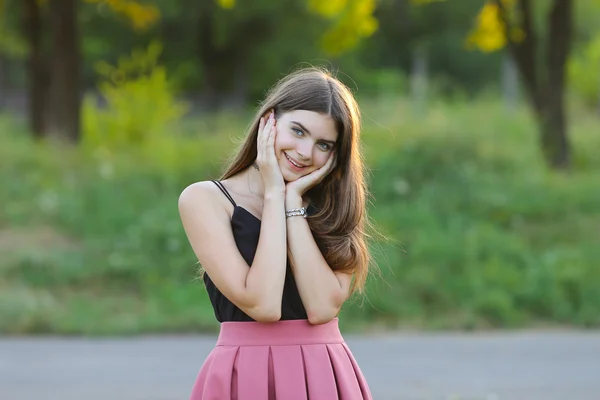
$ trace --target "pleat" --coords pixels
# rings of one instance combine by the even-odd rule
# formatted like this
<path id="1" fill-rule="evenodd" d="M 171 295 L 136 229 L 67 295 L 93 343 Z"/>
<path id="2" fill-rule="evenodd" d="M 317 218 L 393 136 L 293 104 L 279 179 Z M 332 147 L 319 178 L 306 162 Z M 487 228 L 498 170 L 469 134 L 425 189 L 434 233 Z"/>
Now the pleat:
<path id="1" fill-rule="evenodd" d="M 269 346 L 241 346 L 237 362 L 237 384 L 238 400 L 268 399 L 269 370 Z"/>
<path id="2" fill-rule="evenodd" d="M 303 355 L 308 394 L 308 399 L 313 400 L 338 400 L 338 393 L 336 385 L 336 380 L 328 351 L 326 345 L 320 344 L 315 345 L 302 345 L 301 348 Z"/>
<path id="3" fill-rule="evenodd" d="M 189 400 L 373 400 L 368 384 L 350 350 L 339 334 L 336 324 L 332 324 L 324 329 L 310 327 L 305 321 L 285 321 L 269 330 L 263 325 L 246 325 L 247 323 L 224 325 L 217 344 L 208 356 L 199 372 Z"/>
<path id="4" fill-rule="evenodd" d="M 268 370 L 268 400 L 276 400 L 275 393 L 275 383 L 274 374 L 273 361 L 271 348 L 269 348 Z"/>
<path id="5" fill-rule="evenodd" d="M 209 354 L 202 366 L 197 377 L 191 392 L 190 400 L 198 400 L 202 399 L 202 392 L 203 392 L 209 370 L 212 363 L 215 357 L 216 350 L 215 352 L 214 348 Z"/>
<path id="6" fill-rule="evenodd" d="M 341 344 L 327 344 L 326 347 L 328 351 L 337 384 L 338 394 L 340 400 L 364 400 L 360 386 L 351 362 L 344 348 Z"/>
<path id="7" fill-rule="evenodd" d="M 351 363 L 353 368 L 360 387 L 363 399 L 368 400 L 372 400 L 372 395 L 369 388 L 367 381 L 360 368 L 350 349 L 346 343 L 341 343 Z"/>
<path id="8" fill-rule="evenodd" d="M 304 370 L 304 365 L 301 347 L 297 345 L 291 346 L 271 346 L 275 387 L 275 400 L 307 400 L 306 381 Z"/>
<path id="9" fill-rule="evenodd" d="M 213 350 L 212 359 L 210 363 L 203 366 L 207 371 L 204 379 L 198 384 L 197 389 L 193 394 L 192 400 L 214 400 L 231 399 L 232 375 L 240 347 L 234 346 L 230 347 L 218 347 Z"/>

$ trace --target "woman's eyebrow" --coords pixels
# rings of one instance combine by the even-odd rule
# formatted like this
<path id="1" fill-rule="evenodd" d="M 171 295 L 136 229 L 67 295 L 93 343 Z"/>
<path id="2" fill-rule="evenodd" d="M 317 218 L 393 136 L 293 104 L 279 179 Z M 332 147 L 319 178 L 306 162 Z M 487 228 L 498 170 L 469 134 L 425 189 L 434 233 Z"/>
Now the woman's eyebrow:
<path id="1" fill-rule="evenodd" d="M 290 121 L 293 123 L 299 126 L 303 130 L 310 135 L 312 135 L 310 131 L 303 125 L 299 122 L 295 121 Z"/>
<path id="2" fill-rule="evenodd" d="M 307 134 L 312 135 L 310 131 L 303 125 L 300 122 L 296 121 L 291 121 L 291 123 L 298 125 L 301 129 L 307 133 Z M 336 143 L 336 141 L 327 140 L 325 139 L 321 139 L 322 142 L 331 143 L 329 144 L 335 145 Z"/>

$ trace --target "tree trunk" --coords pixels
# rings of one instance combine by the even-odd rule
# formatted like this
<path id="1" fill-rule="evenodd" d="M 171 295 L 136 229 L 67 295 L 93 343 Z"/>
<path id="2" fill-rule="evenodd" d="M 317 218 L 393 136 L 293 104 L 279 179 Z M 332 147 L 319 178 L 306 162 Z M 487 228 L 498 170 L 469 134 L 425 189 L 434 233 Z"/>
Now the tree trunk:
<path id="1" fill-rule="evenodd" d="M 555 0 L 548 17 L 549 33 L 547 52 L 547 75 L 544 87 L 544 93 L 542 102 L 543 108 L 540 113 L 541 137 L 541 146 L 547 162 L 554 168 L 567 168 L 570 164 L 570 145 L 568 139 L 564 97 L 566 78 L 566 64 L 570 48 L 572 33 L 572 0 Z"/>
<path id="2" fill-rule="evenodd" d="M 567 136 L 566 116 L 562 99 L 562 90 L 558 89 L 552 93 L 548 93 L 549 97 L 545 100 L 542 111 L 537 114 L 540 131 L 540 142 L 543 153 L 546 160 L 549 165 L 555 168 L 568 168 L 570 164 L 570 148 Z"/>
<path id="3" fill-rule="evenodd" d="M 24 10 L 24 19 L 23 23 L 29 49 L 29 57 L 27 61 L 28 107 L 27 111 L 28 115 L 29 125 L 34 137 L 39 138 L 44 136 L 46 127 L 44 122 L 46 84 L 47 84 L 45 63 L 43 58 L 42 47 L 42 22 L 41 11 L 37 0 L 24 0 L 23 4 Z"/>
<path id="4" fill-rule="evenodd" d="M 77 25 L 77 8 L 78 0 L 50 0 L 50 17 L 52 44 L 52 53 L 51 58 L 49 119 L 48 123 L 49 135 L 75 142 L 79 139 L 80 133 L 80 64 L 79 41 Z"/>
<path id="5" fill-rule="evenodd" d="M 538 121 L 541 148 L 547 164 L 554 168 L 568 168 L 570 164 L 570 147 L 568 139 L 566 116 L 564 104 L 565 80 L 565 68 L 571 45 L 573 17 L 573 7 L 572 0 L 555 0 L 548 16 L 548 29 L 549 37 L 547 42 L 546 57 L 542 65 L 537 65 L 535 56 L 539 43 L 536 38 L 533 23 L 534 18 L 531 0 L 519 0 L 520 11 L 522 18 L 520 25 L 525 34 L 525 39 L 520 43 L 510 42 L 510 49 L 522 77 L 527 94 Z M 502 1 L 496 0 L 496 4 L 501 8 L 504 20 L 508 31 L 513 28 Z"/>

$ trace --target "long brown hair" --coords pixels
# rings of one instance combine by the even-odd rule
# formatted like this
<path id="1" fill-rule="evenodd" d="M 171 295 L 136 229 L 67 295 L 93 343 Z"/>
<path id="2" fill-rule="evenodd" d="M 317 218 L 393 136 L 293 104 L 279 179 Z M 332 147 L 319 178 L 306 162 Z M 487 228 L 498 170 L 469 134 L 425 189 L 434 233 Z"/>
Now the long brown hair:
<path id="1" fill-rule="evenodd" d="M 368 234 L 367 229 L 372 227 L 367 214 L 367 200 L 369 195 L 365 180 L 366 171 L 359 138 L 360 132 L 360 110 L 351 90 L 326 70 L 313 67 L 298 70 L 284 77 L 269 90 L 265 99 L 260 105 L 251 124 L 247 127 L 245 139 L 220 178 L 227 179 L 249 167 L 257 158 L 257 138 L 260 117 L 273 108 L 276 116 L 296 110 L 314 111 L 332 117 L 338 131 L 338 140 L 336 146 L 336 166 L 320 184 L 310 190 L 307 195 L 317 212 L 308 217 L 308 222 L 316 242 L 330 267 L 335 271 L 341 271 L 354 274 L 351 292 L 363 290 L 372 258 L 367 244 Z"/>

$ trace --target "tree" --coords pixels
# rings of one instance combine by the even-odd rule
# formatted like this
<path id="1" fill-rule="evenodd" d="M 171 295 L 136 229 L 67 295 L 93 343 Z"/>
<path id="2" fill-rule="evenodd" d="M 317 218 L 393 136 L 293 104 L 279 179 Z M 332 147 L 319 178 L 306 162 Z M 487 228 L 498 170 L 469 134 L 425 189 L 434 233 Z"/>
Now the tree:
<path id="1" fill-rule="evenodd" d="M 236 104 L 243 104 L 263 96 L 265 86 L 271 84 L 273 75 L 283 73 L 291 67 L 317 59 L 320 63 L 326 58 L 334 65 L 341 55 L 354 49 L 361 39 L 374 33 L 377 28 L 377 21 L 372 14 L 375 8 L 376 0 L 289 0 L 281 3 L 268 0 L 258 0 L 250 2 L 237 2 L 233 0 L 196 0 L 195 7 L 186 8 L 189 13 L 195 9 L 198 16 L 197 48 L 203 74 L 203 87 L 210 104 L 216 105 L 219 98 L 223 99 L 223 94 L 232 89 L 234 96 L 229 101 L 234 100 Z"/>
<path id="2" fill-rule="evenodd" d="M 21 5 L 23 35 L 26 39 L 28 49 L 27 78 L 29 95 L 28 116 L 30 128 L 35 137 L 51 136 L 75 142 L 80 138 L 80 108 L 82 87 L 81 76 L 82 63 L 80 51 L 80 38 L 78 15 L 81 3 L 90 3 L 97 7 L 106 7 L 118 15 L 124 16 L 131 24 L 135 30 L 145 30 L 159 19 L 160 13 L 156 7 L 140 3 L 135 0 L 22 0 Z M 48 46 L 44 46 L 44 36 L 49 36 Z M 43 34 L 48 31 L 48 35 Z"/>
<path id="3" fill-rule="evenodd" d="M 534 8 L 532 0 L 493 0 L 486 3 L 477 17 L 477 25 L 469 37 L 467 42 L 483 51 L 488 52 L 496 51 L 507 46 L 517 66 L 524 84 L 528 99 L 534 111 L 538 123 L 541 148 L 547 163 L 554 168 L 568 168 L 570 164 L 571 149 L 568 137 L 564 100 L 567 60 L 570 52 L 573 33 L 573 0 L 553 0 L 546 17 L 547 38 L 544 42 L 534 29 L 538 8 Z M 537 57 L 539 53 L 543 53 L 543 57 Z"/>
<path id="4" fill-rule="evenodd" d="M 330 19 L 332 22 L 330 29 L 326 30 L 322 38 L 322 47 L 330 55 L 337 55 L 352 49 L 356 46 L 361 39 L 371 36 L 378 28 L 378 22 L 373 16 L 376 6 L 375 0 L 343 0 L 331 1 L 309 0 L 308 5 L 310 10 L 317 15 Z"/>
<path id="5" fill-rule="evenodd" d="M 477 16 L 476 25 L 467 40 L 470 45 L 484 52 L 494 52 L 506 47 L 513 57 L 524 84 L 529 102 L 533 109 L 538 123 L 541 149 L 548 164 L 554 168 L 567 168 L 570 164 L 571 149 L 568 137 L 564 98 L 567 60 L 570 53 L 573 34 L 573 0 L 551 0 L 544 24 L 548 33 L 545 39 L 537 34 L 535 28 L 540 12 L 548 2 L 534 2 L 530 0 L 487 0 Z M 364 6 L 368 1 L 354 0 L 339 1 L 332 2 L 320 2 L 321 12 L 326 15 L 325 11 L 334 8 L 333 3 L 343 10 L 350 4 Z M 394 0 L 402 3 L 409 2 L 415 5 L 421 5 L 445 0 Z M 369 11 L 362 18 L 369 18 Z M 338 39 L 337 43 L 345 43 Z M 543 52 L 542 58 L 537 56 Z"/>
<path id="6" fill-rule="evenodd" d="M 308 11 L 315 15 L 322 17 L 330 21 L 329 29 L 326 29 L 321 38 L 321 44 L 326 53 L 335 56 L 354 48 L 362 38 L 371 36 L 378 29 L 378 23 L 373 14 L 376 7 L 376 0 L 334 0 L 330 1 L 312 0 L 305 0 L 305 5 Z M 217 0 L 218 5 L 222 8 L 228 10 L 233 10 L 236 6 L 236 0 Z M 427 2 L 440 0 L 419 0 Z"/>
<path id="7" fill-rule="evenodd" d="M 233 9 L 234 3 L 230 2 L 220 1 L 218 6 L 213 0 L 196 0 L 195 5 L 188 7 L 189 12 L 194 13 L 196 25 L 195 40 L 195 52 L 203 73 L 204 104 L 207 109 L 214 110 L 221 106 L 227 92 L 233 92 L 228 101 L 234 105 L 240 106 L 245 104 L 247 100 L 249 81 L 249 64 L 253 55 L 253 51 L 271 35 L 274 29 L 274 21 L 268 15 L 280 14 L 275 12 L 281 5 L 274 2 L 261 2 L 257 1 L 239 6 Z"/>
<path id="8" fill-rule="evenodd" d="M 79 35 L 76 17 L 78 9 L 78 0 L 50 0 L 49 5 L 51 45 L 52 49 L 49 68 L 48 134 L 54 137 L 63 138 L 73 142 L 79 140 L 80 127 L 81 65 L 79 45 Z"/>
<path id="9" fill-rule="evenodd" d="M 42 47 L 42 18 L 40 4 L 35 0 L 23 0 L 23 29 L 29 48 L 29 52 L 27 64 L 28 73 L 28 109 L 30 129 L 35 137 L 41 137 L 46 130 L 44 122 L 44 112 L 45 94 L 47 91 L 47 78 Z"/>

